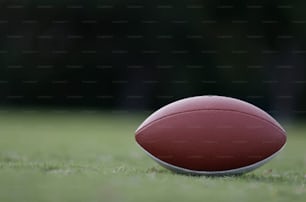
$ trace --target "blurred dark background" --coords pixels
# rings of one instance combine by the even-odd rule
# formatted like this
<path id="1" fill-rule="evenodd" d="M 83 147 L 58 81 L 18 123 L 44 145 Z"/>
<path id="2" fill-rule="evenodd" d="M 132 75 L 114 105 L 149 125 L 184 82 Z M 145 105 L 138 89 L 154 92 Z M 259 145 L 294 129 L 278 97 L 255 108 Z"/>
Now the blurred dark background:
<path id="1" fill-rule="evenodd" d="M 175 100 L 189 96 L 213 94 L 235 97 L 251 102 L 276 116 L 288 119 L 302 117 L 306 117 L 306 39 L 306 1 L 275 0 L 247 1 L 223 1 L 183 0 L 179 1 L 105 0 L 62 1 L 58 0 L 0 0 L 0 106 L 93 107 L 100 109 L 118 109 L 153 110 Z"/>

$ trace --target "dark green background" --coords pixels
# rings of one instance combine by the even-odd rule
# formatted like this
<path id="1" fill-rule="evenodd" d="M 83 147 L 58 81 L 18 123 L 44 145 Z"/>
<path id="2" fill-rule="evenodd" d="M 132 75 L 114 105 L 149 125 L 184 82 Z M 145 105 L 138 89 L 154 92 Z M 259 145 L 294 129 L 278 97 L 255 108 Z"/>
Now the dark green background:
<path id="1" fill-rule="evenodd" d="M 274 115 L 286 118 L 306 117 L 305 67 L 306 43 L 306 22 L 305 1 L 195 1 L 130 1 L 29 1 L 13 1 L 5 0 L 0 2 L 0 105 L 27 106 L 95 107 L 103 109 L 154 109 L 177 99 L 197 95 L 215 94 L 241 98 L 262 108 Z"/>

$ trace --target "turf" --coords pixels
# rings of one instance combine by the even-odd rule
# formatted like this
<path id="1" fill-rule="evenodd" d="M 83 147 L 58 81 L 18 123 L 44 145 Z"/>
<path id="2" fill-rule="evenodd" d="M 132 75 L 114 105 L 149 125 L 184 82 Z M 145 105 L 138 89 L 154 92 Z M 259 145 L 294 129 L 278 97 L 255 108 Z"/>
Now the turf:
<path id="1" fill-rule="evenodd" d="M 280 155 L 256 171 L 241 176 L 229 177 L 194 177 L 174 174 L 162 168 L 150 159 L 139 149 L 134 140 L 134 131 L 146 115 L 127 112 L 68 111 L 54 110 L 0 110 L 0 201 L 8 202 L 13 201 L 19 202 L 24 201 L 74 201 L 103 201 L 107 202 L 118 201 L 152 201 L 156 202 L 161 201 L 223 201 L 232 202 L 285 201 L 306 201 L 306 128 L 302 124 L 286 126 L 288 134 L 288 143 Z"/>

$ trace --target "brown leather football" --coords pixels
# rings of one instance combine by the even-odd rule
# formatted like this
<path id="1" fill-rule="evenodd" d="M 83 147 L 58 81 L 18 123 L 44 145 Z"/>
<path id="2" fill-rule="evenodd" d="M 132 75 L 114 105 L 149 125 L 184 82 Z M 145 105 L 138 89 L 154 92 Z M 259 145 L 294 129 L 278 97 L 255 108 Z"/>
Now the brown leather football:
<path id="1" fill-rule="evenodd" d="M 151 115 L 140 125 L 136 131 L 136 141 L 146 153 L 164 167 L 176 172 L 188 174 L 221 175 L 239 174 L 250 171 L 260 166 L 275 156 L 284 146 L 286 142 L 286 133 L 280 124 L 267 113 L 255 106 L 246 102 L 233 98 L 218 96 L 200 96 L 180 100 L 165 106 Z"/>

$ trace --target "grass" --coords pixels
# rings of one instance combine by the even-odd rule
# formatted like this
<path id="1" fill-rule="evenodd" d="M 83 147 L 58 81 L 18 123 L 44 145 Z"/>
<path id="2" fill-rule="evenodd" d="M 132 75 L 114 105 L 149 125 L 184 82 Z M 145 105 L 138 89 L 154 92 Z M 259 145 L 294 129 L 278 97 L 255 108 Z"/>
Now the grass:
<path id="1" fill-rule="evenodd" d="M 161 201 L 228 201 L 242 202 L 275 201 L 306 201 L 306 127 L 302 125 L 287 125 L 288 142 L 286 147 L 279 156 L 255 171 L 241 176 L 231 177 L 194 177 L 174 174 L 162 168 L 150 159 L 139 149 L 134 140 L 134 131 L 146 116 L 137 114 L 85 111 L 77 111 L 73 112 L 48 110 L 44 111 L 0 110 L 0 201 L 7 202 L 14 201 L 18 202 L 25 201 L 57 201 L 101 201 L 105 202 L 122 201 L 152 201 L 156 202 Z"/>

